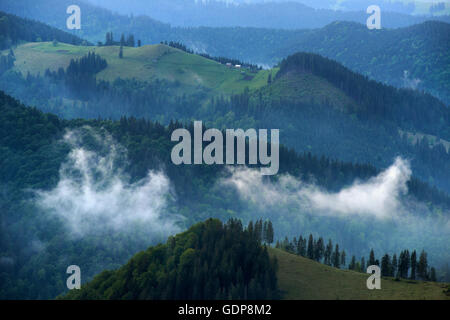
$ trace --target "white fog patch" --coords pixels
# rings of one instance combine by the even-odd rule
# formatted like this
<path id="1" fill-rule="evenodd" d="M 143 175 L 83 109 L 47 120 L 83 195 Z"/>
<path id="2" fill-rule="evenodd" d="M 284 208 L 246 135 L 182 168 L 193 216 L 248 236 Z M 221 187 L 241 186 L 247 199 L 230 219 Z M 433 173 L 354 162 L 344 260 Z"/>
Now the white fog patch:
<path id="1" fill-rule="evenodd" d="M 410 179 L 411 175 L 411 171 L 408 163 L 400 158 L 397 158 L 394 164 L 374 178 L 366 182 L 360 182 L 356 183 L 350 187 L 343 189 L 337 193 L 328 193 L 315 189 L 305 189 L 304 196 L 311 202 L 314 207 L 318 209 L 335 211 L 343 214 L 348 213 L 348 214 L 367 213 L 379 217 L 383 217 L 393 215 L 401 209 L 400 196 L 407 193 L 407 183 Z"/>
<path id="2" fill-rule="evenodd" d="M 167 206 L 167 199 L 170 195 L 170 181 L 162 172 L 150 171 L 145 178 L 132 183 L 121 167 L 125 157 L 125 151 L 108 135 L 102 136 L 95 134 L 91 128 L 82 128 L 88 131 L 89 138 L 101 146 L 98 153 L 85 149 L 82 142 L 83 138 L 79 131 L 69 131 L 64 137 L 64 142 L 71 146 L 71 150 L 65 163 L 61 166 L 59 174 L 59 182 L 53 190 L 47 191 L 37 191 L 37 206 L 61 218 L 74 235 L 82 236 L 88 234 L 111 230 L 115 231 L 132 232 L 138 227 L 162 235 L 167 235 L 179 231 L 176 225 L 179 217 L 168 216 L 166 212 Z"/>
<path id="3" fill-rule="evenodd" d="M 277 206 L 290 206 L 294 205 L 315 213 L 339 215 L 349 215 L 353 214 L 368 215 L 380 218 L 391 217 L 402 213 L 404 208 L 400 197 L 407 193 L 407 183 L 411 176 L 411 170 L 408 162 L 398 157 L 393 164 L 375 177 L 363 182 L 359 181 L 335 193 L 325 191 L 311 184 L 307 184 L 289 175 L 283 175 L 275 182 L 265 181 L 259 171 L 246 168 L 240 169 L 232 169 L 232 176 L 222 181 L 223 184 L 233 186 L 242 198 L 251 202 L 262 209 Z"/>
<path id="4" fill-rule="evenodd" d="M 405 70 L 402 78 L 403 84 L 404 87 L 416 90 L 422 81 L 420 79 L 416 78 L 410 78 L 410 76 L 409 71 Z"/>

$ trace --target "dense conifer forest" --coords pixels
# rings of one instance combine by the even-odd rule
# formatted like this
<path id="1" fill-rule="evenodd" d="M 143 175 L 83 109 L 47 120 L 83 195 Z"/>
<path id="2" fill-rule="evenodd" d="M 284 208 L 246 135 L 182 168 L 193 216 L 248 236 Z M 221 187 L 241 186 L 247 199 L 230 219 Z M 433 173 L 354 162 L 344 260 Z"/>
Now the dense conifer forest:
<path id="1" fill-rule="evenodd" d="M 242 300 L 275 299 L 279 298 L 276 276 L 277 262 L 268 255 L 267 248 L 261 246 L 261 235 L 247 228 L 244 229 L 241 222 L 233 219 L 224 224 L 218 220 L 211 219 L 195 225 L 185 232 L 174 237 L 170 237 L 164 245 L 158 245 L 136 255 L 124 266 L 114 271 L 104 271 L 80 290 L 71 292 L 62 298 L 69 299 L 93 300 L 97 299 L 154 300 L 215 300 Z"/>
<path id="2" fill-rule="evenodd" d="M 70 43 L 76 45 L 89 44 L 88 42 L 74 35 L 49 26 L 40 22 L 22 18 L 4 12 L 0 12 L 0 50 L 8 49 L 22 42 L 29 42 L 52 41 L 54 40 L 66 43 Z"/>
<path id="3" fill-rule="evenodd" d="M 450 281 L 450 245 L 448 238 L 450 207 L 450 112 L 448 105 L 448 60 L 447 23 L 432 21 L 406 28 L 376 30 L 368 36 L 366 27 L 353 22 L 335 22 L 321 29 L 295 30 L 247 28 L 174 27 L 143 16 L 126 16 L 88 5 L 83 10 L 83 28 L 69 33 L 57 29 L 67 16 L 54 14 L 68 1 L 45 0 L 46 12 L 32 1 L 6 1 L 0 5 L 40 20 L 38 22 L 0 11 L 0 299 L 223 299 L 278 299 L 284 297 L 279 286 L 279 254 L 338 272 L 361 275 L 369 265 L 380 265 L 382 276 L 393 282 Z M 184 128 L 193 138 L 195 120 L 203 122 L 202 130 L 215 127 L 225 136 L 225 129 L 280 129 L 279 170 L 276 176 L 260 176 L 260 165 L 249 165 L 250 142 L 245 139 L 246 165 L 175 165 L 171 159 L 173 130 Z M 67 293 L 66 269 L 71 263 L 81 266 L 83 289 Z M 202 139 L 202 150 L 209 144 Z"/>

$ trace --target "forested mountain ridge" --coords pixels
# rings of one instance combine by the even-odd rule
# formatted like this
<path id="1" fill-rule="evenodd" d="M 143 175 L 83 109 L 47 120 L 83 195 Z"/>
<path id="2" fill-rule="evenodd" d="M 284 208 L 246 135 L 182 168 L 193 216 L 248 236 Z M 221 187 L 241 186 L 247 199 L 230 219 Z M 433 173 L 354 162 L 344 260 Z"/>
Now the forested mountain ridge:
<path id="1" fill-rule="evenodd" d="M 0 50 L 8 49 L 21 43 L 26 42 L 51 41 L 55 40 L 58 41 L 68 43 L 75 45 L 88 44 L 86 41 L 76 36 L 47 25 L 40 22 L 22 18 L 14 15 L 3 12 L 0 12 Z"/>
<path id="2" fill-rule="evenodd" d="M 351 71 L 340 64 L 315 54 L 297 53 L 285 59 L 270 75 L 267 86 L 231 97 L 230 102 L 216 101 L 212 110 L 231 110 L 235 119 L 246 118 L 254 119 L 258 127 L 277 127 L 282 129 L 285 144 L 298 150 L 309 150 L 314 153 L 358 163 L 370 163 L 378 167 L 387 166 L 386 159 L 391 159 L 397 155 L 411 159 L 412 166 L 417 175 L 434 185 L 448 191 L 450 187 L 448 174 L 450 161 L 449 147 L 450 127 L 450 109 L 433 96 L 409 89 L 399 89 L 376 82 Z M 412 139 L 416 135 L 422 138 Z"/>
<path id="3" fill-rule="evenodd" d="M 448 284 L 444 283 L 428 282 L 383 276 L 381 282 L 382 290 L 366 290 L 367 275 L 363 272 L 357 272 L 353 270 L 341 270 L 330 265 L 320 264 L 312 259 L 288 253 L 283 250 L 267 247 L 266 229 L 264 226 L 261 238 L 261 225 L 250 223 L 247 228 L 243 228 L 241 221 L 231 220 L 224 224 L 219 221 L 211 219 L 195 225 L 185 232 L 169 238 L 165 244 L 152 247 L 138 253 L 119 269 L 103 271 L 79 290 L 73 290 L 56 298 L 63 300 L 96 300 L 149 299 L 153 300 L 188 299 L 224 300 L 229 299 L 326 299 L 384 299 L 433 299 L 446 300 L 450 298 L 445 294 Z M 262 248 L 261 241 L 266 244 Z"/>
<path id="4" fill-rule="evenodd" d="M 235 216 L 246 222 L 257 216 L 272 220 L 279 236 L 298 235 L 299 230 L 323 234 L 342 243 L 352 255 L 367 251 L 367 240 L 379 251 L 394 250 L 398 242 L 395 237 L 400 237 L 402 246 L 426 247 L 438 268 L 447 251 L 446 242 L 440 239 L 446 235 L 433 229 L 445 224 L 450 203 L 449 197 L 413 178 L 407 183 L 409 192 L 404 197 L 418 203 L 434 203 L 427 209 L 421 205 L 407 214 L 411 220 L 424 219 L 420 234 L 410 231 L 408 223 L 397 224 L 396 219 L 371 225 L 372 218 L 318 215 L 306 208 L 288 203 L 275 209 L 269 206 L 263 211 L 240 195 L 222 180 L 232 178 L 226 168 L 219 166 L 175 166 L 169 158 L 173 144 L 170 140 L 171 132 L 182 124 L 172 123 L 167 127 L 149 121 L 123 117 L 120 121 L 92 120 L 63 120 L 32 108 L 25 107 L 7 95 L 0 94 L 0 148 L 1 224 L 0 297 L 9 298 L 48 299 L 65 291 L 65 268 L 75 261 L 83 270 L 83 282 L 105 269 L 117 268 L 135 253 L 194 223 L 213 217 L 225 220 Z M 282 147 L 280 151 L 280 175 L 289 175 L 306 183 L 314 184 L 335 193 L 357 180 L 364 181 L 380 173 L 372 166 L 338 162 L 308 154 L 299 155 Z M 155 192 L 169 183 L 172 191 L 160 198 Z M 131 229 L 118 226 L 114 223 L 116 217 L 130 222 Z M 80 170 L 94 181 L 98 178 L 100 184 L 78 179 Z M 75 159 L 87 159 L 88 170 L 76 163 Z M 155 173 L 146 178 L 149 170 L 162 171 L 165 177 Z M 100 230 L 92 221 L 99 218 L 103 219 Z M 102 163 L 111 163 L 113 169 L 102 169 Z M 83 203 L 96 203 L 95 207 L 84 207 Z M 143 214 L 140 210 L 147 207 L 150 212 Z M 154 203 L 164 204 L 152 210 Z M 430 230 L 426 226 L 430 223 L 436 226 Z M 147 197 L 151 203 L 140 203 Z M 379 237 L 388 230 L 389 236 Z M 149 214 L 151 219 L 140 221 Z M 353 232 L 356 227 L 360 231 L 357 235 Z M 71 192 L 63 192 L 67 186 Z M 135 200 L 129 204 L 129 197 Z M 192 133 L 193 127 L 187 126 Z"/>
<path id="5" fill-rule="evenodd" d="M 400 127 L 405 126 L 404 130 L 416 130 L 425 132 L 435 135 L 439 135 L 446 139 L 450 140 L 450 109 L 437 99 L 429 95 L 412 90 L 404 89 L 399 89 L 371 80 L 367 77 L 351 71 L 335 61 L 313 54 L 298 53 L 288 57 L 281 62 L 279 70 L 274 80 L 278 80 L 289 73 L 310 73 L 324 79 L 345 93 L 355 104 L 348 106 L 346 112 L 355 113 L 361 118 L 374 119 L 379 118 L 394 122 Z"/>
<path id="6" fill-rule="evenodd" d="M 225 59 L 192 53 L 192 39 L 200 39 L 202 53 L 206 42 L 213 49 L 229 46 L 214 56 L 230 56 L 228 52 L 266 56 L 283 40 L 289 46 L 299 40 L 291 35 L 310 34 L 315 30 L 294 31 L 240 28 L 172 28 L 146 17 L 126 17 L 93 8 L 82 13 L 87 23 L 76 34 L 100 39 L 102 43 L 75 45 L 53 39 L 46 42 L 20 42 L 3 51 L 0 60 L 0 87 L 23 103 L 37 108 L 27 107 L 0 91 L 0 297 L 8 299 L 49 299 L 66 292 L 67 266 L 75 264 L 81 267 L 83 284 L 103 270 L 117 269 L 136 253 L 211 217 L 224 221 L 233 218 L 245 223 L 255 219 L 272 220 L 276 230 L 275 239 L 303 234 L 322 235 L 343 246 L 348 254 L 362 257 L 370 249 L 391 254 L 408 247 L 426 251 L 439 276 L 449 273 L 444 264 L 449 261 L 450 169 L 447 107 L 433 96 L 412 90 L 401 90 L 372 81 L 368 77 L 353 72 L 336 62 L 311 53 L 298 53 L 282 61 L 275 69 L 260 70 L 247 63 L 249 59 Z M 280 166 L 278 176 L 263 177 L 256 166 L 174 165 L 170 153 L 176 142 L 170 140 L 174 129 L 185 128 L 194 136 L 193 120 L 202 120 L 205 128 L 280 129 Z M 42 12 L 38 2 L 24 2 L 29 12 L 63 26 L 67 17 L 58 2 L 46 12 Z M 133 287 L 105 293 L 126 298 L 127 290 L 136 296 L 153 296 L 161 292 L 139 291 L 137 278 L 130 282 Z M 268 297 L 275 290 L 260 273 L 252 288 Z M 161 265 L 156 269 L 171 282 L 177 277 Z M 207 296 L 229 297 L 210 282 L 211 289 Z M 170 42 L 141 46 L 151 37 Z M 185 256 L 188 265 L 197 257 L 190 250 Z M 201 265 L 197 276 L 212 274 Z M 182 252 L 176 251 L 172 258 L 181 260 Z M 173 43 L 182 37 L 191 43 Z M 126 276 L 135 266 L 124 267 Z M 140 262 L 149 266 L 146 255 Z M 435 47 L 441 51 L 441 37 Z M 168 291 L 168 296 L 176 295 L 177 290 Z M 261 285 L 270 290 L 258 290 Z M 25 22 L 26 29 L 34 26 Z"/>
<path id="7" fill-rule="evenodd" d="M 365 23 L 367 17 L 366 10 L 371 4 L 361 5 L 356 9 L 349 11 L 333 10 L 332 6 L 319 9 L 312 8 L 318 1 L 307 4 L 301 1 L 261 1 L 257 2 L 245 1 L 238 3 L 234 1 L 220 1 L 212 0 L 206 1 L 184 0 L 173 0 L 169 1 L 159 0 L 154 0 L 149 4 L 144 0 L 132 0 L 125 3 L 118 0 L 86 0 L 91 3 L 121 14 L 147 15 L 153 18 L 175 26 L 186 27 L 197 27 L 201 26 L 214 27 L 235 27 L 233 26 L 281 29 L 318 28 L 337 20 L 344 21 L 352 21 L 360 23 Z M 379 4 L 383 11 L 383 24 L 389 28 L 401 27 L 422 22 L 426 19 L 437 19 L 448 20 L 448 18 L 428 15 L 417 15 L 403 14 L 391 9 L 388 3 Z M 339 7 L 345 7 L 346 3 L 340 3 Z"/>
<path id="8" fill-rule="evenodd" d="M 396 156 L 410 157 L 415 174 L 423 180 L 444 190 L 450 190 L 448 145 L 450 140 L 448 107 L 432 96 L 409 89 L 399 89 L 378 83 L 351 71 L 334 61 L 312 54 L 299 53 L 281 62 L 282 69 L 260 70 L 230 67 L 213 60 L 162 44 L 135 48 L 123 47 L 123 57 L 119 58 L 120 46 L 78 46 L 47 42 L 22 44 L 14 50 L 15 65 L 0 78 L 0 88 L 26 103 L 66 118 L 85 118 L 133 116 L 154 119 L 166 124 L 173 120 L 203 119 L 209 126 L 223 129 L 231 127 L 258 128 L 277 127 L 283 131 L 284 144 L 301 152 L 307 151 L 355 163 L 370 163 L 380 168 L 387 167 Z M 91 51 L 107 62 L 106 67 L 91 75 L 89 79 L 67 79 L 64 73 L 71 61 L 87 56 Z"/>
<path id="9" fill-rule="evenodd" d="M 241 221 L 235 220 L 230 220 L 225 224 L 218 220 L 211 219 L 202 223 L 198 223 L 183 233 L 169 238 L 165 244 L 150 248 L 137 254 L 124 266 L 117 270 L 102 272 L 80 290 L 73 290 L 60 299 L 87 300 L 212 300 L 224 300 L 228 299 L 239 300 L 272 299 L 279 298 L 276 274 L 277 270 L 277 264 L 276 259 L 269 258 L 267 248 L 261 247 L 261 241 L 253 230 L 243 228 Z"/>
<path id="10" fill-rule="evenodd" d="M 347 22 L 335 22 L 321 29 L 314 30 L 302 37 L 297 37 L 297 44 L 279 48 L 276 56 L 280 58 L 299 51 L 313 52 L 337 61 L 352 70 L 367 76 L 372 79 L 398 87 L 403 87 L 424 90 L 438 97 L 448 105 L 450 104 L 450 76 L 449 72 L 450 66 L 450 56 L 444 53 L 450 51 L 450 24 L 436 21 L 428 21 L 421 24 L 408 27 L 390 30 L 385 29 L 373 31 L 360 24 Z"/>
<path id="11" fill-rule="evenodd" d="M 383 30 L 368 30 L 363 21 L 359 23 L 344 21 L 333 23 L 335 19 L 325 26 L 318 29 L 310 29 L 283 30 L 277 29 L 232 27 L 226 28 L 213 28 L 209 27 L 187 28 L 172 27 L 146 16 L 128 16 L 115 14 L 105 9 L 79 2 L 83 9 L 83 27 L 79 30 L 67 30 L 65 10 L 73 2 L 51 0 L 38 5 L 24 1 L 3 1 L 0 5 L 0 9 L 44 22 L 52 26 L 71 32 L 94 43 L 104 42 L 105 34 L 111 31 L 117 37 L 121 34 L 132 34 L 144 44 L 154 44 L 163 41 L 175 41 L 183 43 L 196 52 L 209 54 L 213 56 L 224 56 L 269 67 L 275 65 L 288 55 L 299 51 L 312 52 L 334 59 L 356 72 L 364 74 L 375 80 L 400 87 L 413 87 L 429 92 L 443 100 L 446 104 L 450 103 L 448 73 L 450 66 L 448 55 L 440 54 L 448 51 L 448 23 L 436 21 L 417 22 L 421 24 L 395 29 L 386 29 L 385 24 Z"/>
<path id="12" fill-rule="evenodd" d="M 136 17 L 145 15 L 162 22 L 168 26 L 169 24 L 177 28 L 210 27 L 244 27 L 274 29 L 294 29 L 319 28 L 335 20 L 365 23 L 368 16 L 366 10 L 369 5 L 361 9 L 347 11 L 328 9 L 315 9 L 301 3 L 289 1 L 282 3 L 267 2 L 254 4 L 247 3 L 237 6 L 215 1 L 209 1 L 205 3 L 187 0 L 173 0 L 169 2 L 162 0 L 153 1 L 149 4 L 142 0 L 135 0 L 125 4 L 118 1 L 113 2 L 105 0 L 105 3 L 101 6 L 90 0 L 78 0 L 72 3 L 65 0 L 38 0 L 43 11 L 47 11 L 46 15 L 55 17 L 59 13 L 65 12 L 66 8 L 72 4 L 78 5 L 90 14 L 95 11 L 100 15 L 107 10 L 112 13 L 118 12 L 122 15 Z M 449 15 L 413 15 L 394 12 L 383 7 L 384 26 L 390 28 L 403 27 L 429 20 L 449 21 Z M 32 11 L 37 9 L 32 1 L 28 0 L 15 1 L 5 0 L 0 8 L 12 13 L 24 13 L 26 17 L 35 18 L 40 12 Z M 62 28 L 62 24 L 56 26 Z"/>

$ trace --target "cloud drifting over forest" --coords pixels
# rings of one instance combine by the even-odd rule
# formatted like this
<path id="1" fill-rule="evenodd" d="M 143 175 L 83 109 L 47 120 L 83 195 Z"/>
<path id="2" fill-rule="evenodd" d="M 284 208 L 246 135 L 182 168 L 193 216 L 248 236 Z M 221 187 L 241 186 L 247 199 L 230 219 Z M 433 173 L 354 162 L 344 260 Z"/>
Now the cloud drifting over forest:
<path id="1" fill-rule="evenodd" d="M 311 212 L 336 215 L 370 215 L 378 218 L 391 217 L 402 212 L 404 208 L 401 198 L 408 191 L 407 184 L 411 176 L 411 170 L 408 162 L 398 157 L 391 166 L 374 177 L 366 181 L 357 181 L 335 193 L 328 192 L 314 185 L 304 183 L 298 179 L 289 175 L 282 175 L 277 182 L 265 181 L 259 171 L 246 168 L 233 169 L 230 177 L 222 181 L 223 184 L 233 186 L 244 200 L 250 201 L 261 208 L 269 208 L 274 206 L 295 204 Z"/>
<path id="2" fill-rule="evenodd" d="M 123 172 L 123 161 L 126 156 L 122 148 L 108 135 L 101 137 L 90 128 L 84 128 L 95 142 L 101 146 L 99 152 L 90 151 L 83 147 L 80 131 L 68 131 L 64 137 L 64 142 L 71 146 L 71 150 L 66 160 L 60 168 L 59 181 L 54 189 L 47 191 L 37 191 L 37 203 L 39 207 L 60 217 L 74 234 L 79 236 L 109 230 L 131 232 L 137 227 L 143 227 L 150 232 L 167 235 L 179 231 L 175 224 L 180 217 L 166 216 L 167 198 L 170 194 L 170 180 L 161 172 L 150 171 L 145 178 L 135 182 L 130 182 L 130 178 Z"/>

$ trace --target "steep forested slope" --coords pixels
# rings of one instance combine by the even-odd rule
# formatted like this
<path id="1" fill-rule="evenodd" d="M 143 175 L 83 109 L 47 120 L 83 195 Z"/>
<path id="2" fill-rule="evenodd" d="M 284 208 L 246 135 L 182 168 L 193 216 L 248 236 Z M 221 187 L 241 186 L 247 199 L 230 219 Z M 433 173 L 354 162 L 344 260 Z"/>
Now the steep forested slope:
<path id="1" fill-rule="evenodd" d="M 417 91 L 396 88 L 379 83 L 359 74 L 352 72 L 338 63 L 314 54 L 297 53 L 283 60 L 275 80 L 283 77 L 290 73 L 299 74 L 312 74 L 325 80 L 345 93 L 352 102 L 348 103 L 346 112 L 355 112 L 360 118 L 371 119 L 381 119 L 390 121 L 397 124 L 401 128 L 405 130 L 416 130 L 441 136 L 445 139 L 450 139 L 450 109 L 437 99 Z"/>
<path id="2" fill-rule="evenodd" d="M 352 72 L 340 64 L 317 55 L 300 53 L 281 61 L 281 69 L 259 70 L 231 68 L 212 60 L 164 45 L 125 48 L 122 60 L 118 55 L 119 46 L 88 47 L 49 43 L 29 43 L 17 47 L 14 54 L 15 65 L 0 78 L 0 87 L 26 103 L 67 118 L 81 117 L 85 118 L 133 116 L 154 119 L 166 124 L 173 120 L 203 119 L 208 125 L 220 128 L 239 127 L 278 128 L 282 130 L 284 144 L 300 152 L 307 151 L 351 162 L 370 163 L 380 168 L 388 166 L 396 155 L 411 159 L 414 170 L 418 177 L 446 191 L 450 190 L 449 179 L 449 148 L 450 142 L 449 109 L 433 96 L 409 89 L 400 90 L 371 80 L 365 76 Z M 87 56 L 91 52 L 96 52 L 108 65 L 98 72 L 91 72 L 89 78 L 66 77 L 65 72 L 71 61 Z"/>
<path id="3" fill-rule="evenodd" d="M 448 197 L 414 178 L 408 182 L 409 193 L 405 197 L 434 204 L 428 209 L 420 206 L 408 213 L 412 219 L 424 219 L 420 233 L 410 231 L 409 224 L 401 223 L 389 219 L 373 225 L 370 217 L 316 215 L 307 208 L 280 203 L 277 208 L 269 207 L 262 210 L 236 193 L 235 189 L 223 182 L 230 178 L 230 173 L 222 165 L 176 166 L 170 160 L 171 147 L 175 144 L 170 141 L 171 132 L 182 125 L 173 122 L 167 127 L 145 120 L 124 117 L 119 121 L 93 120 L 62 120 L 34 109 L 25 107 L 10 97 L 0 94 L 0 166 L 1 206 L 0 293 L 1 298 L 51 298 L 65 291 L 66 267 L 72 263 L 82 267 L 84 282 L 102 270 L 118 267 L 135 253 L 196 222 L 212 217 L 224 220 L 235 217 L 248 221 L 256 217 L 271 218 L 279 236 L 298 234 L 299 230 L 324 234 L 340 242 L 354 254 L 367 251 L 368 243 L 380 251 L 385 251 L 398 246 L 427 246 L 427 250 L 436 262 L 446 258 L 446 243 L 440 239 L 446 236 L 426 227 L 430 222 L 437 227 L 445 224 L 450 201 Z M 312 156 L 308 154 L 299 155 L 282 147 L 280 153 L 280 175 L 289 174 L 305 183 L 314 184 L 331 192 L 335 192 L 359 179 L 363 181 L 378 174 L 377 170 L 370 166 L 349 164 Z M 188 126 L 192 135 L 194 127 Z M 387 232 L 389 237 L 379 236 Z"/>
<path id="4" fill-rule="evenodd" d="M 4 12 L 0 12 L 0 50 L 3 50 L 19 44 L 22 42 L 49 41 L 53 41 L 54 40 L 62 42 L 69 43 L 76 45 L 81 45 L 85 41 L 78 37 L 40 22 L 21 18 Z"/>
<path id="5" fill-rule="evenodd" d="M 0 296 L 7 298 L 51 298 L 65 291 L 66 266 L 76 264 L 82 266 L 84 282 L 102 270 L 117 268 L 134 254 L 197 222 L 213 217 L 223 220 L 233 217 L 247 221 L 257 218 L 271 219 L 279 233 L 276 237 L 298 235 L 298 231 L 324 234 L 341 243 L 354 255 L 365 254 L 369 246 L 384 252 L 396 250 L 400 247 L 425 247 L 437 265 L 448 260 L 448 220 L 449 196 L 428 184 L 448 189 L 448 151 L 444 148 L 448 135 L 448 114 L 443 104 L 428 95 L 406 90 L 399 90 L 369 81 L 336 63 L 314 55 L 300 54 L 285 60 L 277 69 L 261 71 L 230 69 L 212 60 L 161 45 L 124 49 L 120 59 L 118 46 L 76 46 L 61 43 L 57 41 L 41 43 L 26 43 L 2 52 L 8 58 L 7 69 L 1 77 L 1 86 L 26 103 L 68 119 L 89 118 L 82 120 L 65 120 L 22 105 L 7 95 L 0 93 L 0 238 Z M 281 128 L 282 144 L 297 148 L 297 152 L 282 147 L 280 151 L 280 176 L 260 180 L 252 168 L 225 168 L 221 166 L 175 166 L 170 159 L 172 131 L 185 125 L 193 135 L 192 119 L 203 119 L 208 127 L 224 128 Z M 394 186 L 388 185 L 394 207 L 380 219 L 367 211 L 367 206 L 334 211 L 341 196 L 357 188 L 385 187 L 384 181 L 393 172 Z M 250 38 L 238 28 L 232 30 L 241 37 L 230 41 L 236 51 L 244 43 L 253 50 L 264 36 L 274 39 L 292 36 L 291 31 L 254 29 L 256 37 Z M 220 29 L 221 38 L 207 28 L 182 31 L 196 36 L 201 32 L 210 43 L 233 36 L 229 29 Z M 333 198 L 333 206 L 320 210 L 302 200 L 312 193 Z M 403 161 L 391 166 L 396 155 L 411 160 L 413 176 L 418 176 L 429 184 L 412 177 Z M 232 184 L 236 182 L 249 184 L 244 193 Z M 93 25 L 112 17 L 107 13 L 99 20 L 89 18 Z M 321 154 L 349 161 L 344 162 L 311 155 Z M 119 22 L 129 23 L 132 18 L 116 16 Z M 124 30 L 109 24 L 116 36 Z M 65 23 L 65 14 L 51 17 Z M 137 18 L 145 28 L 149 18 Z M 103 38 L 103 27 L 98 27 L 98 38 Z M 275 42 L 267 41 L 264 45 L 272 49 Z M 153 27 L 165 30 L 166 26 L 155 23 Z M 172 30 L 161 39 L 171 39 Z M 410 137 L 428 137 L 418 142 Z M 255 201 L 251 196 L 256 194 L 263 197 Z M 256 190 L 250 197 L 246 190 Z M 31 3 L 30 10 L 40 9 Z M 361 164 L 369 162 L 377 166 Z"/>
<path id="6" fill-rule="evenodd" d="M 339 269 L 274 248 L 261 247 L 256 230 L 250 227 L 244 229 L 239 221 L 231 220 L 224 224 L 217 220 L 208 220 L 195 225 L 185 232 L 169 238 L 165 244 L 149 248 L 145 251 L 138 253 L 125 265 L 118 269 L 103 271 L 79 290 L 74 290 L 57 299 L 88 300 L 150 299 L 154 300 L 169 299 L 205 299 L 210 300 L 241 299 L 295 299 L 299 300 L 318 299 L 337 299 L 341 300 L 362 299 L 377 300 L 402 299 L 428 299 L 449 300 L 449 296 L 445 294 L 448 284 L 382 277 L 380 290 L 368 290 L 366 284 L 368 276 L 366 273 Z"/>
<path id="7" fill-rule="evenodd" d="M 172 27 L 145 16 L 129 16 L 114 14 L 104 9 L 80 2 L 83 9 L 83 28 L 72 32 L 93 42 L 104 41 L 106 32 L 111 31 L 119 38 L 122 33 L 133 34 L 145 44 L 152 44 L 167 40 L 181 41 L 197 52 L 206 52 L 214 56 L 225 56 L 268 66 L 276 64 L 288 55 L 298 51 L 314 52 L 335 59 L 353 70 L 364 74 L 374 79 L 397 86 L 413 86 L 430 92 L 449 104 L 448 70 L 450 64 L 448 58 L 448 22 L 432 22 L 417 21 L 418 25 L 396 29 L 368 30 L 364 23 L 366 17 L 365 13 L 360 23 L 350 22 L 331 23 L 339 18 L 329 20 L 330 24 L 320 29 L 312 30 L 301 29 L 293 30 L 267 29 L 266 25 L 262 28 L 246 28 L 242 27 L 216 28 L 207 27 L 189 28 Z M 0 9 L 44 22 L 58 28 L 66 30 L 66 15 L 62 14 L 72 2 L 49 0 L 36 5 L 35 1 L 28 2 L 4 1 Z"/>
<path id="8" fill-rule="evenodd" d="M 349 161 L 363 163 L 369 162 L 379 167 L 387 166 L 385 161 L 399 155 L 410 159 L 417 175 L 429 182 L 445 190 L 450 190 L 448 171 L 450 160 L 448 149 L 450 133 L 450 112 L 448 107 L 432 96 L 408 89 L 398 89 L 370 80 L 366 77 L 352 72 L 334 61 L 312 54 L 298 53 L 283 60 L 266 87 L 235 96 L 228 102 L 217 99 L 212 110 L 224 110 L 224 119 L 250 119 L 256 120 L 251 124 L 262 128 L 269 127 L 282 129 L 285 144 L 299 150 L 309 150 L 315 154 L 321 154 Z M 215 116 L 215 125 L 219 127 L 224 120 Z M 422 138 L 411 139 L 416 134 Z"/>
<path id="9" fill-rule="evenodd" d="M 101 299 L 159 300 L 192 299 L 196 300 L 229 299 L 243 300 L 248 299 L 277 299 L 279 296 L 276 276 L 277 264 L 275 259 L 270 259 L 266 248 L 261 247 L 261 244 L 253 230 L 243 229 L 242 222 L 235 220 L 230 220 L 225 224 L 217 220 L 212 219 L 195 225 L 185 232 L 169 238 L 166 244 L 153 247 L 137 254 L 124 266 L 117 270 L 103 272 L 79 290 L 75 290 L 60 298 L 67 299 L 96 300 Z"/>
<path id="10" fill-rule="evenodd" d="M 298 51 L 313 52 L 338 61 L 348 68 L 368 76 L 372 79 L 396 86 L 424 90 L 433 94 L 441 99 L 448 105 L 450 101 L 450 76 L 449 72 L 450 56 L 445 53 L 450 51 L 450 27 L 448 23 L 429 21 L 421 24 L 399 29 L 389 30 L 385 29 L 375 31 L 369 30 L 361 24 L 345 22 L 335 22 L 321 29 L 314 30 L 302 37 L 298 37 L 295 44 L 279 49 L 276 56 L 283 57 Z"/>

